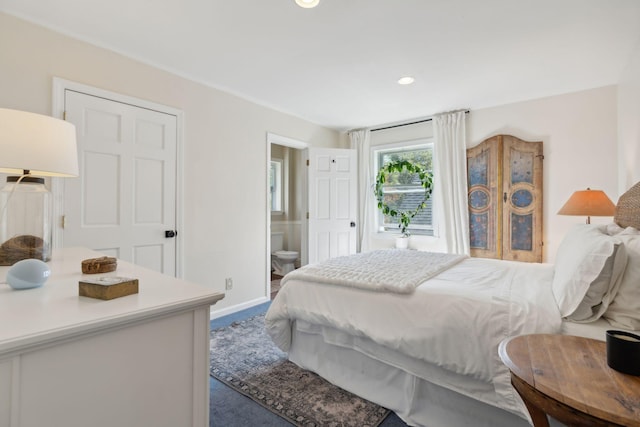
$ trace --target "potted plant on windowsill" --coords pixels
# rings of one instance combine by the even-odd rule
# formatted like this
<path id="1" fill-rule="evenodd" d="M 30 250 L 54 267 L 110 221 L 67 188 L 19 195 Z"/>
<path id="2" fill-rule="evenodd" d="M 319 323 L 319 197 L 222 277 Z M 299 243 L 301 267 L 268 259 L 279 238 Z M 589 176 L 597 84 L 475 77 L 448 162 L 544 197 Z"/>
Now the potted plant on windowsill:
<path id="1" fill-rule="evenodd" d="M 375 186 L 375 194 L 378 206 L 383 215 L 397 219 L 401 235 L 396 240 L 396 248 L 407 248 L 409 239 L 409 227 L 412 219 L 421 211 L 426 207 L 426 202 L 430 198 L 433 188 L 433 179 L 432 174 L 424 169 L 420 164 L 407 160 L 395 160 L 385 164 L 379 171 L 376 177 Z M 424 198 L 418 203 L 409 209 L 401 210 L 390 206 L 385 199 L 384 185 L 392 184 L 394 180 L 398 181 L 398 176 L 403 173 L 406 173 L 412 181 L 417 177 L 425 191 Z"/>

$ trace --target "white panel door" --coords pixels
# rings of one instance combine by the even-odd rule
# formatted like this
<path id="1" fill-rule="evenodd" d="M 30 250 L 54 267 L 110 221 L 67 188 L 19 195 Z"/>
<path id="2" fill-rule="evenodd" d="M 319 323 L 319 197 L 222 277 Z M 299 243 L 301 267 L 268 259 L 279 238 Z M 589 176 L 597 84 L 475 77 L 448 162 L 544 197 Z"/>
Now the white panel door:
<path id="1" fill-rule="evenodd" d="M 84 246 L 172 276 L 176 275 L 176 239 L 169 233 L 176 229 L 176 190 L 177 116 L 82 93 L 67 89 L 65 93 L 66 120 L 74 124 L 77 130 L 80 176 L 64 180 L 64 197 L 65 217 L 63 234 L 64 246 Z"/>
<path id="2" fill-rule="evenodd" d="M 308 198 L 309 211 L 308 226 L 309 263 L 311 264 L 331 258 L 356 253 L 357 230 L 356 225 L 357 193 L 357 155 L 355 150 L 341 149 L 308 148 L 308 181 L 309 185 Z"/>

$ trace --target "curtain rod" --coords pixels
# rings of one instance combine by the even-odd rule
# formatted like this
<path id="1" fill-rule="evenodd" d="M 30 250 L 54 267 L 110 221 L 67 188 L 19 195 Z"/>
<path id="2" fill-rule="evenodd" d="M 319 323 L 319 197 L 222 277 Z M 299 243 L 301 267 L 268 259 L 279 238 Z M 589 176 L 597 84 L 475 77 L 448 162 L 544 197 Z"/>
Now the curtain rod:
<path id="1" fill-rule="evenodd" d="M 372 129 L 371 128 L 370 132 L 374 132 L 389 129 L 400 127 L 417 124 L 432 121 L 434 117 L 432 117 L 420 120 L 401 124 L 393 125 Z M 464 110 L 465 114 L 471 113 L 470 112 L 470 110 Z"/>

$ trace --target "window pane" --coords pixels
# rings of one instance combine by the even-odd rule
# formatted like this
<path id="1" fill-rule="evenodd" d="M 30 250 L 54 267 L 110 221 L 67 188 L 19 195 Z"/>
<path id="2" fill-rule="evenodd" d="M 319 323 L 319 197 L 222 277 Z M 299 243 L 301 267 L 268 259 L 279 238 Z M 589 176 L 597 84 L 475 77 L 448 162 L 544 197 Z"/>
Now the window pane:
<path id="1" fill-rule="evenodd" d="M 415 209 L 424 198 L 425 191 L 417 174 L 411 174 L 405 171 L 400 173 L 395 173 L 389 176 L 383 188 L 386 204 L 393 209 L 405 211 Z M 383 166 L 391 161 L 408 160 L 420 164 L 428 171 L 432 171 L 432 145 L 423 145 L 418 147 L 414 146 L 405 149 L 401 148 L 389 150 L 378 150 L 377 155 L 378 165 Z M 430 198 L 426 203 L 426 207 L 412 219 L 409 229 L 412 234 L 433 235 L 432 202 Z M 381 225 L 385 231 L 398 232 L 398 219 L 379 214 Z"/>
<path id="2" fill-rule="evenodd" d="M 407 160 L 419 163 L 427 170 L 432 171 L 432 148 L 430 147 L 423 146 L 418 148 L 414 147 L 408 149 L 386 150 L 380 152 L 380 164 L 383 165 L 391 161 Z"/>

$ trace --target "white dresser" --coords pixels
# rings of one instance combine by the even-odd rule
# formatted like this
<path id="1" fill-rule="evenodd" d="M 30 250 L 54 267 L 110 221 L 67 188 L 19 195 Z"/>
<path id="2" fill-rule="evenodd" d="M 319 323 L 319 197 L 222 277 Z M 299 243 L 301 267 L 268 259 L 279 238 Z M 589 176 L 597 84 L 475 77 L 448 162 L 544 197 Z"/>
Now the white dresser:
<path id="1" fill-rule="evenodd" d="M 94 275 L 81 275 L 81 260 L 101 255 L 95 252 L 80 248 L 67 248 L 54 253 L 50 262 L 51 276 L 42 288 L 16 291 L 4 284 L 0 285 L 0 427 L 164 427 L 209 427 L 209 320 L 210 306 L 225 296 L 221 293 L 120 261 L 116 272 Z M 107 301 L 78 296 L 78 283 L 81 278 L 95 278 L 105 276 L 121 276 L 139 279 L 139 293 Z M 4 281 L 9 267 L 0 267 L 0 281 Z"/>

